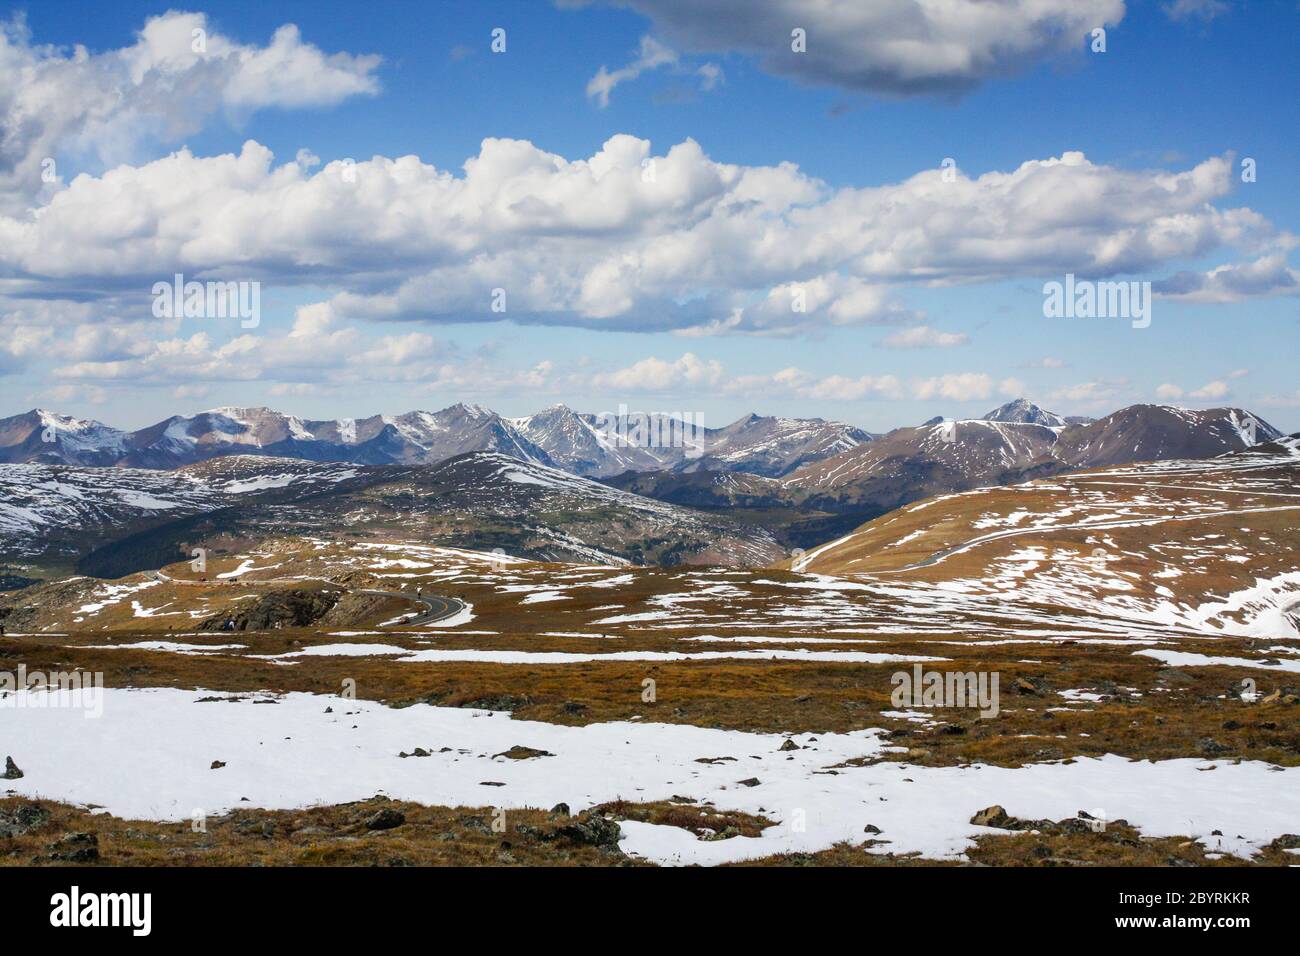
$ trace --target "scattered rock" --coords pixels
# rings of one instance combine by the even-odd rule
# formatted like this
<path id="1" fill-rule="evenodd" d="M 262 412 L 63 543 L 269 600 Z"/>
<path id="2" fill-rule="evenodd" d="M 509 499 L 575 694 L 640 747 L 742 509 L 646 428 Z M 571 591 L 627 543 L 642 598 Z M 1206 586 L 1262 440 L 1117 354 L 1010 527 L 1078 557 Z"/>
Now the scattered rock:
<path id="1" fill-rule="evenodd" d="M 202 621 L 196 628 L 200 631 L 261 631 L 284 627 L 309 626 L 325 616 L 339 600 L 339 592 L 330 590 L 300 589 L 273 590 L 263 595 L 249 606 L 233 613 L 222 613 Z"/>
<path id="2" fill-rule="evenodd" d="M 569 806 L 567 803 L 561 802 L 552 807 L 550 812 L 553 814 L 559 814 L 565 816 L 571 816 L 571 811 Z"/>
<path id="3" fill-rule="evenodd" d="M 403 752 L 399 752 L 399 758 L 418 757 L 429 757 L 431 753 L 423 748 L 417 747 L 411 753 Z"/>
<path id="4" fill-rule="evenodd" d="M 617 822 L 592 813 L 558 829 L 558 835 L 576 843 L 599 847 L 616 847 L 622 831 Z"/>
<path id="5" fill-rule="evenodd" d="M 1004 823 L 1009 819 L 1005 809 L 999 805 L 993 805 L 976 813 L 969 821 L 972 825 L 1002 828 Z"/>
<path id="6" fill-rule="evenodd" d="M 210 769 L 215 770 L 220 769 L 226 766 L 226 762 L 218 760 L 213 760 L 210 766 Z"/>
<path id="7" fill-rule="evenodd" d="M 587 705 L 578 702 L 570 701 L 566 701 L 562 707 L 564 713 L 571 716 L 577 716 L 587 711 Z"/>
<path id="8" fill-rule="evenodd" d="M 493 755 L 494 757 L 504 757 L 514 760 L 524 760 L 533 758 L 555 756 L 550 752 L 520 745 L 515 745 L 506 751 Z"/>
<path id="9" fill-rule="evenodd" d="M 49 860 L 73 863 L 84 863 L 95 862 L 99 860 L 98 839 L 94 833 L 82 832 L 67 833 L 60 839 L 47 847 L 50 853 Z"/>
<path id="10" fill-rule="evenodd" d="M 1198 742 L 1198 746 L 1201 752 L 1208 755 L 1217 755 L 1229 752 L 1230 748 L 1210 737 L 1205 737 Z"/>
<path id="11" fill-rule="evenodd" d="M 457 706 L 464 708 L 481 709 L 499 711 L 513 711 L 532 703 L 531 697 L 504 695 L 482 697 L 460 702 Z"/>
<path id="12" fill-rule="evenodd" d="M 863 832 L 871 834 L 880 834 L 883 830 L 873 825 L 869 824 L 864 827 Z"/>
<path id="13" fill-rule="evenodd" d="M 4 773 L 0 779 L 12 780 L 24 777 L 24 773 L 15 763 L 11 756 L 7 756 L 6 760 Z"/>
<path id="14" fill-rule="evenodd" d="M 760 780 L 754 776 L 740 781 L 738 781 L 738 785 L 748 787 L 755 787 L 760 785 Z"/>
<path id="15" fill-rule="evenodd" d="M 1076 833 L 1095 832 L 1096 819 L 1084 811 L 1079 811 L 1076 817 L 1059 821 L 1045 820 L 1029 820 L 1009 816 L 1001 805 L 994 805 L 978 812 L 969 820 L 972 825 L 983 826 L 1013 831 L 1037 831 L 1045 833 Z M 1127 825 L 1123 820 L 1114 821 L 1116 826 Z"/>
<path id="16" fill-rule="evenodd" d="M 716 841 L 728 839 L 740 835 L 740 831 L 734 826 L 728 824 L 723 830 L 712 833 L 707 833 L 699 838 L 707 841 Z"/>
<path id="17" fill-rule="evenodd" d="M 779 749 L 782 752 L 792 751 L 800 749 L 798 745 L 794 743 L 793 739 L 786 739 Z"/>
<path id="18" fill-rule="evenodd" d="M 49 820 L 50 815 L 48 811 L 38 803 L 27 803 L 18 805 L 11 813 L 0 812 L 0 838 L 16 837 L 40 828 Z"/>
<path id="19" fill-rule="evenodd" d="M 382 808 L 369 817 L 364 822 L 365 828 L 372 831 L 393 829 L 404 824 L 406 819 L 403 813 L 392 808 Z"/>

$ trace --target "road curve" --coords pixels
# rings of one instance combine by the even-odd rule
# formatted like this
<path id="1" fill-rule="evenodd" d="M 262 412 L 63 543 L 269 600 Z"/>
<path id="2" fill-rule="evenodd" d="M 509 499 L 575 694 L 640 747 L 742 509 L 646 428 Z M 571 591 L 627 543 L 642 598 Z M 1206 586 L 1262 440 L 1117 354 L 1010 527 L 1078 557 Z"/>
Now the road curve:
<path id="1" fill-rule="evenodd" d="M 401 598 L 423 605 L 425 610 L 421 613 L 409 618 L 381 626 L 394 626 L 399 625 L 408 626 L 435 623 L 457 614 L 467 606 L 458 599 L 435 595 L 424 596 L 422 593 L 417 596 L 407 593 L 374 589 L 360 589 L 358 593 Z"/>

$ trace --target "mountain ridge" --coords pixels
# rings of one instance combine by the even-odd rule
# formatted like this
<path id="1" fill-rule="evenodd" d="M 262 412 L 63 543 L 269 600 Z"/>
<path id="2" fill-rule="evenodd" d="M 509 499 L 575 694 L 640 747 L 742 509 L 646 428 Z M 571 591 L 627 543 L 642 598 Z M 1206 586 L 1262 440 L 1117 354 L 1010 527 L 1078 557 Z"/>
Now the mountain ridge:
<path id="1" fill-rule="evenodd" d="M 737 491 L 714 482 L 691 480 L 679 473 L 630 473 L 606 479 L 607 483 L 663 500 L 708 509 L 746 508 L 789 531 L 788 541 L 803 548 L 818 534 L 865 520 L 927 497 L 985 487 L 1010 485 L 1088 468 L 1177 459 L 1209 459 L 1281 438 L 1281 432 L 1251 413 L 1234 407 L 1192 411 L 1169 406 L 1134 405 L 1094 421 L 1053 426 L 1035 423 L 969 419 L 954 422 L 935 418 L 923 425 L 899 428 L 846 452 L 804 465 L 767 486 Z M 802 525 L 815 534 L 794 536 Z"/>
<path id="2" fill-rule="evenodd" d="M 129 433 L 93 420 L 72 418 L 38 408 L 0 420 L 0 463 L 37 463 L 172 469 L 213 457 L 242 454 L 361 464 L 433 464 L 470 451 L 495 451 L 585 476 L 600 477 L 632 470 L 716 468 L 776 476 L 871 440 L 875 436 L 842 422 L 749 415 L 721 428 L 697 427 L 663 414 L 615 416 L 579 413 L 560 403 L 529 416 L 507 418 L 481 405 L 458 403 L 434 412 L 417 410 L 401 414 L 313 421 L 262 406 L 220 406 L 187 416 L 174 415 Z"/>

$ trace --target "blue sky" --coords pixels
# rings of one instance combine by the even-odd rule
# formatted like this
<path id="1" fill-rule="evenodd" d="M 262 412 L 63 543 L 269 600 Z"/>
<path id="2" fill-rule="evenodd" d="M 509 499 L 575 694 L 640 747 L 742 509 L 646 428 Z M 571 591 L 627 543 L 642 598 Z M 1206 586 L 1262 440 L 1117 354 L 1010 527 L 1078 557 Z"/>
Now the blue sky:
<path id="1" fill-rule="evenodd" d="M 1300 330 L 1293 231 L 1299 221 L 1296 4 L 1092 1 L 1107 30 L 1103 54 L 1069 13 L 1048 24 L 1064 36 L 1044 46 L 1000 21 L 962 52 L 975 66 L 933 67 L 954 37 L 935 24 L 917 62 L 875 44 L 892 29 L 916 37 L 907 19 L 856 24 L 808 23 L 809 63 L 756 50 L 752 34 L 672 16 L 653 1 L 556 7 L 545 3 L 224 3 L 192 8 L 209 35 L 239 49 L 219 64 L 152 60 L 153 75 L 126 66 L 147 22 L 179 8 L 153 3 L 0 4 L 12 51 L 49 71 L 48 86 L 0 103 L 7 130 L 45 117 L 44 96 L 65 96 L 44 127 L 0 153 L 0 228 L 23 252 L 0 260 L 1 416 L 38 405 L 131 427 L 211 406 L 267 404 L 308 417 L 393 413 L 471 400 L 517 415 L 560 401 L 578 408 L 693 409 L 718 425 L 748 411 L 842 419 L 877 431 L 933 416 L 977 414 L 1019 393 L 1062 413 L 1100 414 L 1137 401 L 1247 406 L 1286 431 L 1300 428 L 1295 360 Z M 713 165 L 794 172 L 756 201 L 745 186 L 701 184 L 688 200 L 588 223 L 585 209 L 567 208 L 560 222 L 500 223 L 479 207 L 464 239 L 429 244 L 384 227 L 411 215 L 446 225 L 440 193 L 397 191 L 352 209 L 307 188 L 266 207 L 267 222 L 229 224 L 211 210 L 258 203 L 213 172 L 211 160 L 253 141 L 273 153 L 271 172 L 307 150 L 300 177 L 325 176 L 337 161 L 410 156 L 454 178 L 487 138 L 521 141 L 570 163 L 590 159 L 617 135 L 648 141 L 650 158 L 692 139 L 700 148 L 688 176 L 705 177 Z M 261 323 L 253 331 L 217 317 L 160 322 L 150 316 L 148 286 L 182 268 L 192 275 L 262 283 Z M 1046 319 L 1041 286 L 1069 272 L 1172 288 L 1171 276 L 1199 277 L 1154 300 L 1149 328 L 1119 318 Z M 619 208 L 609 188 L 582 193 L 506 173 L 491 185 L 526 211 L 547 202 Z M 471 263 L 487 259 L 520 309 L 486 312 L 478 286 L 450 290 Z M 759 304 L 824 279 L 828 290 L 807 318 L 779 324 Z M 299 27 L 292 68 L 237 72 L 287 23 Z M 612 87 L 606 105 L 587 89 L 594 76 L 633 65 L 648 39 L 670 59 Z M 937 176 L 945 156 L 957 161 L 964 198 L 946 216 L 918 175 Z M 59 92 L 82 44 L 107 99 L 76 104 L 85 80 Z M 1056 178 L 1001 184 L 1025 162 L 1085 154 Z M 799 246 L 839 232 L 863 247 L 801 256 Z M 765 209 L 750 225 L 720 222 L 718 209 L 747 200 Z M 57 163 L 58 183 L 33 189 L 24 171 L 45 157 Z M 166 205 L 175 176 L 209 190 L 189 205 Z M 751 234 L 771 220 L 782 224 L 769 257 Z M 194 167 L 170 172 L 155 164 L 185 146 Z M 358 217 L 356 229 L 329 232 L 333 214 Z M 767 0 L 772 24 L 803 22 Z M 619 277 L 611 283 L 591 274 L 602 256 Z M 1241 158 L 1256 160 L 1257 181 L 1240 182 Z M 496 27 L 506 30 L 506 52 L 488 49 Z M 125 169 L 133 184 L 124 190 L 105 172 Z M 1190 190 L 1197 200 L 1166 202 L 1164 194 Z M 518 290 L 552 280 L 546 294 Z"/>

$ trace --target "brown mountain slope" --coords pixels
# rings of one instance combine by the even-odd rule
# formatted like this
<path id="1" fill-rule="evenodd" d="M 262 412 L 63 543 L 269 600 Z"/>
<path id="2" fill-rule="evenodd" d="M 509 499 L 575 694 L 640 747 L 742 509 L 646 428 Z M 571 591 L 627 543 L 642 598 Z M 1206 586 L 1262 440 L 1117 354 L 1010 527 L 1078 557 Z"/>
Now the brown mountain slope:
<path id="1" fill-rule="evenodd" d="M 900 587 L 939 587 L 963 602 L 1004 607 L 1050 605 L 1131 621 L 1135 628 L 1165 627 L 1285 637 L 1297 637 L 1295 608 L 1300 599 L 1300 439 L 1291 438 L 1209 461 L 1174 461 L 1086 471 L 1004 488 L 990 488 L 929 498 L 866 524 L 850 534 L 792 559 L 794 571 L 898 582 Z"/>

